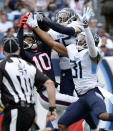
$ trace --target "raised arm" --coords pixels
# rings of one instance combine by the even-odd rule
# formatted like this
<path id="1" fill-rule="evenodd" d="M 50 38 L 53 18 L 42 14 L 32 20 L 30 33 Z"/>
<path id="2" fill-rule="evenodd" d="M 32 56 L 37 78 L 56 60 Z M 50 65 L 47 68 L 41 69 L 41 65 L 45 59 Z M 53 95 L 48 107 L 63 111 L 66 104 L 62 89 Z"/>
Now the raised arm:
<path id="1" fill-rule="evenodd" d="M 69 26 L 71 27 L 67 26 L 67 27 L 55 22 L 54 22 L 47 18 L 41 13 L 36 12 L 38 13 L 36 13 L 37 17 L 37 21 L 40 22 L 41 22 L 49 27 L 55 31 L 60 33 L 73 36 L 81 32 L 82 29 L 79 27 L 75 25 L 74 26 L 74 27 Z M 74 19 L 74 16 L 73 17 Z"/>
<path id="2" fill-rule="evenodd" d="M 96 48 L 94 39 L 90 29 L 89 30 L 88 22 L 89 24 L 89 20 L 92 14 L 92 9 L 88 8 L 86 8 L 84 13 L 83 17 L 79 16 L 80 19 L 84 27 L 86 38 L 86 42 L 88 46 L 89 54 L 91 58 L 94 62 L 94 63 L 98 63 L 98 53 L 97 48 Z"/>
<path id="3" fill-rule="evenodd" d="M 97 57 L 98 53 L 97 48 L 96 48 L 94 39 L 92 34 L 91 31 L 88 26 L 85 26 L 84 30 L 85 29 L 86 38 L 86 42 L 88 46 L 90 57 L 93 59 Z"/>
<path id="4" fill-rule="evenodd" d="M 77 34 L 78 32 L 79 31 L 81 30 L 77 27 L 76 26 L 77 29 L 76 30 L 72 27 L 68 27 L 61 25 L 58 23 L 52 21 L 46 18 L 45 19 L 44 17 L 42 22 L 55 31 L 60 33 L 73 36 Z"/>
<path id="5" fill-rule="evenodd" d="M 17 37 L 19 42 L 20 50 L 21 48 L 20 55 L 23 59 L 25 57 L 25 53 L 23 43 L 23 27 L 20 27 L 18 31 Z"/>
<path id="6" fill-rule="evenodd" d="M 23 37 L 24 33 L 23 27 L 26 22 L 28 18 L 29 13 L 27 16 L 22 16 L 20 22 L 18 26 L 19 27 L 18 31 L 17 36 L 19 43 L 19 45 L 21 49 L 21 53 L 20 54 L 23 59 L 25 57 L 24 44 L 23 46 L 24 37 L 23 39 L 24 35 Z"/>
<path id="7" fill-rule="evenodd" d="M 52 48 L 59 53 L 64 56 L 68 56 L 67 51 L 67 50 L 64 46 L 57 42 L 52 39 L 49 35 L 49 34 L 45 32 L 38 27 L 37 20 L 36 16 L 35 15 L 33 19 L 32 15 L 32 13 L 28 18 L 27 22 L 28 26 L 30 26 L 35 32 L 45 43 L 46 44 L 50 46 Z"/>
<path id="8" fill-rule="evenodd" d="M 97 48 L 96 48 L 94 39 L 90 29 L 89 29 L 88 25 L 84 25 L 84 27 L 86 38 L 86 42 L 88 46 L 88 48 L 89 54 L 91 58 L 94 62 L 96 65 L 98 62 L 98 53 Z"/>
<path id="9" fill-rule="evenodd" d="M 61 44 L 55 41 L 50 37 L 48 33 L 45 32 L 39 28 L 33 28 L 33 29 L 36 33 L 43 41 L 57 52 L 62 55 L 64 56 L 68 56 L 67 51 L 67 49 Z"/>
<path id="10" fill-rule="evenodd" d="M 23 50 L 23 27 L 20 27 L 18 30 L 17 36 L 19 43 L 19 47 L 20 45 L 21 50 Z"/>

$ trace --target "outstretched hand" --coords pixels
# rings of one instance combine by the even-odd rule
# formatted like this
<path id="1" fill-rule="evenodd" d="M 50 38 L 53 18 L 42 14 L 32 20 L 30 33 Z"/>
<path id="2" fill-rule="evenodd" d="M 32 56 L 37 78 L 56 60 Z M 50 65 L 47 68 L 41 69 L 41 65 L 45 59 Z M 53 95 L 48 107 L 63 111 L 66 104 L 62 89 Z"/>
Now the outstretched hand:
<path id="1" fill-rule="evenodd" d="M 34 28 L 38 27 L 37 18 L 37 14 L 35 13 L 30 13 L 30 15 L 29 15 L 27 20 L 26 23 L 29 27 Z"/>
<path id="2" fill-rule="evenodd" d="M 94 16 L 94 14 L 92 8 L 88 7 L 86 8 L 84 8 L 83 15 L 82 17 L 80 14 L 77 14 L 79 19 L 80 19 L 82 25 L 84 26 L 88 26 L 90 18 L 92 17 L 90 16 Z"/>
<path id="3" fill-rule="evenodd" d="M 43 21 L 44 15 L 42 12 L 36 12 L 37 17 L 37 21 Z"/>
<path id="4" fill-rule="evenodd" d="M 91 16 L 94 16 L 94 13 L 92 8 L 88 7 L 86 8 L 84 8 L 83 13 L 83 18 L 86 17 L 89 22 L 89 18 L 90 20 Z"/>
<path id="5" fill-rule="evenodd" d="M 24 25 L 25 24 L 26 24 L 28 17 L 30 14 L 29 12 L 26 16 L 21 16 L 20 23 L 19 22 L 18 27 L 23 27 Z"/>

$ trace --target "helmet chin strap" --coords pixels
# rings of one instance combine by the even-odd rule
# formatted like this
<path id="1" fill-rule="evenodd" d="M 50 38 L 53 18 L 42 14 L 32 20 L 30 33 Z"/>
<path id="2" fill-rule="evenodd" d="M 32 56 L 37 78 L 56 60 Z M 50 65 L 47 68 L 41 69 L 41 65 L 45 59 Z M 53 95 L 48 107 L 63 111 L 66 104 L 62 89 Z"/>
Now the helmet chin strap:
<path id="1" fill-rule="evenodd" d="M 31 49 L 35 50 L 37 48 L 37 44 L 35 43 L 36 44 L 32 44 Z"/>

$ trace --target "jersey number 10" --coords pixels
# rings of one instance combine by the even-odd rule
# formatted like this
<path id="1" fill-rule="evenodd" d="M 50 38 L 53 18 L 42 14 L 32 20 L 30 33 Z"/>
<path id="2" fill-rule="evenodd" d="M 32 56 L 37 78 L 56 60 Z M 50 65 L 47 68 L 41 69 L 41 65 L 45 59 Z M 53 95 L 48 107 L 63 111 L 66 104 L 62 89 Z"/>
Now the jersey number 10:
<path id="1" fill-rule="evenodd" d="M 51 69 L 51 64 L 49 56 L 45 53 L 43 53 L 39 55 L 37 56 L 39 57 L 33 56 L 32 60 L 34 61 L 37 68 L 38 68 L 42 73 L 45 69 L 46 71 Z"/>

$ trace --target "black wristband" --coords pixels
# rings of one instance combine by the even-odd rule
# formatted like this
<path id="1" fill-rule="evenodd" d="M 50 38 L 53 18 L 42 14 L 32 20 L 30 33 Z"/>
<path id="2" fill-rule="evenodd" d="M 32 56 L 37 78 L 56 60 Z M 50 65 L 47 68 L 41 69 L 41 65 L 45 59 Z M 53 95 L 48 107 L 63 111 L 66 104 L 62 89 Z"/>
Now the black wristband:
<path id="1" fill-rule="evenodd" d="M 50 108 L 49 106 L 49 111 L 52 112 L 56 111 L 56 107 L 51 106 Z"/>

